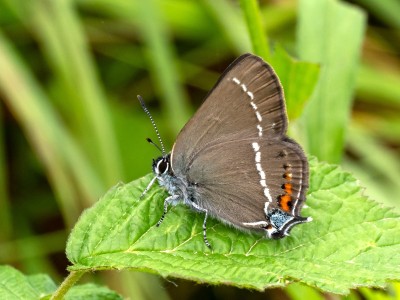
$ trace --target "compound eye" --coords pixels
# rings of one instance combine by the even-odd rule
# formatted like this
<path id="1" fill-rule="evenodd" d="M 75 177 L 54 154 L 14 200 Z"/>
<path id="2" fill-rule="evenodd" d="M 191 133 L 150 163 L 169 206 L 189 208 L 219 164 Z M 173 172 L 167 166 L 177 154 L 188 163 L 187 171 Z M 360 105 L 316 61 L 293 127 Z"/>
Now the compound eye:
<path id="1" fill-rule="evenodd" d="M 168 161 L 164 160 L 166 159 L 162 159 L 157 163 L 157 167 L 156 168 L 159 174 L 164 174 L 168 171 L 169 165 Z"/>

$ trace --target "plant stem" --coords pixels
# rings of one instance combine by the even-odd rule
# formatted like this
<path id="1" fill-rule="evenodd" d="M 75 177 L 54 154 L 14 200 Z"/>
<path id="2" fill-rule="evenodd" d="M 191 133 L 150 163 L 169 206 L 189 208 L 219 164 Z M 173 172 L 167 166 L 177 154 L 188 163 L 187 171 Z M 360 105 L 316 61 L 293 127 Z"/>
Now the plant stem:
<path id="1" fill-rule="evenodd" d="M 264 28 L 262 24 L 262 20 L 260 10 L 258 5 L 257 0 L 240 0 L 240 4 L 243 11 L 245 17 L 253 48 L 254 52 L 262 57 L 267 60 L 270 58 L 270 51 L 269 47 L 266 33 L 264 32 Z"/>
<path id="2" fill-rule="evenodd" d="M 72 271 L 64 280 L 59 287 L 55 292 L 49 300 L 53 300 L 64 299 L 65 294 L 69 291 L 71 287 L 73 287 L 76 282 L 80 279 L 85 272 L 86 271 Z"/>

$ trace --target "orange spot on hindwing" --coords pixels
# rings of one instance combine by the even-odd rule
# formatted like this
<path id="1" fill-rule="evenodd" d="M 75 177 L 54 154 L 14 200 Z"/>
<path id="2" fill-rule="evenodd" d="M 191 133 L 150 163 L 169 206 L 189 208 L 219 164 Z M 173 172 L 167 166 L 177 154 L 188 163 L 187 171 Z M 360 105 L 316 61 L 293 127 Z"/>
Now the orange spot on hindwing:
<path id="1" fill-rule="evenodd" d="M 287 164 L 284 165 L 285 172 L 283 176 L 283 177 L 287 182 L 282 185 L 282 189 L 284 190 L 284 194 L 278 197 L 278 204 L 283 211 L 288 212 L 290 213 L 292 205 L 292 199 L 293 185 L 289 182 L 292 180 L 291 165 Z"/>
<path id="2" fill-rule="evenodd" d="M 283 186 L 283 188 L 286 194 L 291 195 L 292 193 L 292 184 L 290 183 L 285 183 Z"/>
<path id="3" fill-rule="evenodd" d="M 291 204 L 292 200 L 291 196 L 287 194 L 283 195 L 282 194 L 279 198 L 279 205 L 283 211 L 289 212 L 291 208 Z"/>

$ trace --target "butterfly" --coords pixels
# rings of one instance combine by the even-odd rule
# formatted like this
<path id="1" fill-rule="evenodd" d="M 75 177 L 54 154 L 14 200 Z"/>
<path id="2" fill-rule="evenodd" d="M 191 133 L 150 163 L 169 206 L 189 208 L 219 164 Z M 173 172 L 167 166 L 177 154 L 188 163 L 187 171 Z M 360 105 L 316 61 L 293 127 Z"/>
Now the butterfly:
<path id="1" fill-rule="evenodd" d="M 309 171 L 307 159 L 300 145 L 286 135 L 288 123 L 283 90 L 279 80 L 273 69 L 259 57 L 248 53 L 239 57 L 226 69 L 210 92 L 201 106 L 180 132 L 170 154 L 166 152 L 156 125 L 142 98 L 138 96 L 143 108 L 150 118 L 162 147 L 147 139 L 161 150 L 162 156 L 153 161 L 152 169 L 155 175 L 142 194 L 146 194 L 156 180 L 171 195 L 164 200 L 164 212 L 157 225 L 161 224 L 171 204 L 183 203 L 198 212 L 204 213 L 203 236 L 205 244 L 211 249 L 206 230 L 207 218 L 210 216 L 243 231 L 261 231 L 267 238 L 278 239 L 285 237 L 295 225 L 311 221 L 312 217 L 301 217 L 300 212 L 305 200 L 309 177 Z"/>

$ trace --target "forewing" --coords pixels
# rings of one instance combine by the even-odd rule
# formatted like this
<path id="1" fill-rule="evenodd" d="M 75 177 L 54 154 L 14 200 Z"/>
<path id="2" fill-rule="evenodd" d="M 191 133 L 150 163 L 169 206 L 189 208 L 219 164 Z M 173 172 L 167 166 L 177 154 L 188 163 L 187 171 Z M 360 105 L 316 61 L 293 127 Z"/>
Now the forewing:
<path id="1" fill-rule="evenodd" d="M 246 53 L 233 62 L 223 74 L 208 95 L 202 105 L 191 119 L 184 127 L 178 136 L 171 155 L 172 165 L 174 172 L 177 176 L 185 176 L 186 170 L 201 152 L 217 144 L 245 138 L 277 139 L 285 134 L 287 126 L 287 120 L 281 85 L 273 69 L 260 58 Z M 231 151 L 236 151 L 233 147 Z"/>

